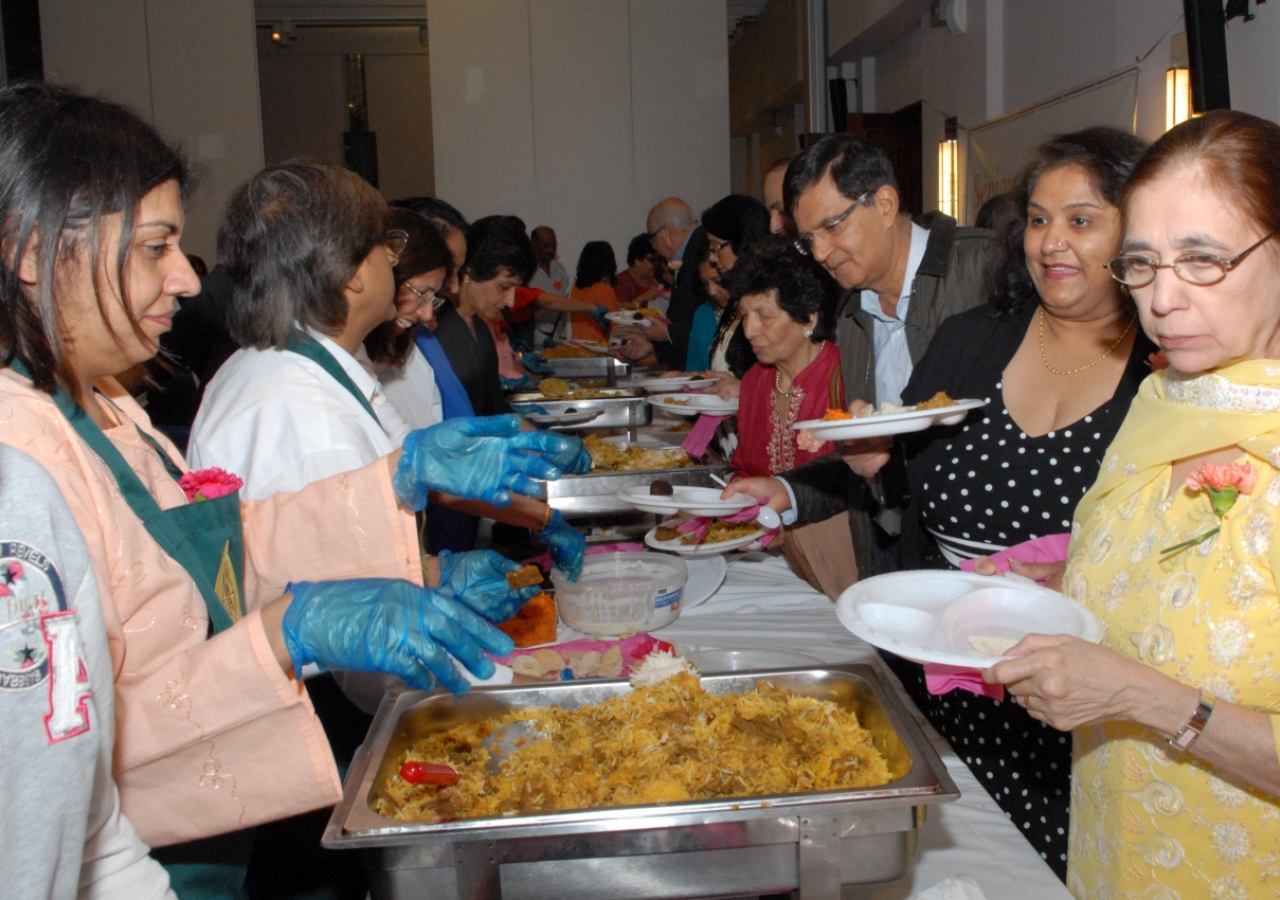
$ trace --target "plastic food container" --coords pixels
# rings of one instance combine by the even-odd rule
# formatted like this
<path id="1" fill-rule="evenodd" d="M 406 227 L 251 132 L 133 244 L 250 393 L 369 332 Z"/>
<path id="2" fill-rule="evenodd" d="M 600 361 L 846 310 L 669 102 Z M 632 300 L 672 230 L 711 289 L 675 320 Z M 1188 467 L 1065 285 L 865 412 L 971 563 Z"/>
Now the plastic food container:
<path id="1" fill-rule="evenodd" d="M 551 578 L 556 590 L 557 607 L 560 618 L 568 627 L 583 633 L 601 635 L 626 635 L 657 629 L 668 625 L 678 617 L 688 572 L 687 564 L 681 559 L 660 554 L 640 552 L 619 552 L 586 556 L 579 581 L 571 583 L 559 569 L 552 569 Z"/>

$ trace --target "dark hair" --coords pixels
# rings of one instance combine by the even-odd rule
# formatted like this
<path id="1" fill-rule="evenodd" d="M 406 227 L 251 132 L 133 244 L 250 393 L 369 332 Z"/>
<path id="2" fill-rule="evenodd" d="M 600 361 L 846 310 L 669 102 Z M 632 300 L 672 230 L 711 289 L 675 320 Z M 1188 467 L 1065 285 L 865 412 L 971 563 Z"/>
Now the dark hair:
<path id="1" fill-rule="evenodd" d="M 794 217 L 796 205 L 801 193 L 820 182 L 829 171 L 839 192 L 852 202 L 867 192 L 873 192 L 886 185 L 898 189 L 892 165 L 884 149 L 877 143 L 848 134 L 834 134 L 823 138 L 797 156 L 789 165 L 784 180 L 784 205 L 788 216 Z"/>
<path id="2" fill-rule="evenodd" d="M 386 228 L 403 230 L 410 236 L 393 270 L 397 290 L 408 280 L 422 274 L 444 268 L 446 282 L 453 269 L 452 256 L 444 239 L 433 222 L 418 213 L 406 208 L 392 207 L 388 216 Z M 400 331 L 394 321 L 380 324 L 363 341 L 372 362 L 403 366 L 414 344 L 414 329 Z"/>
<path id="3" fill-rule="evenodd" d="M 1069 165 L 1079 166 L 1085 171 L 1095 193 L 1109 204 L 1118 206 L 1122 189 L 1148 145 L 1134 135 L 1113 128 L 1094 127 L 1077 132 L 1053 137 L 1039 147 L 1015 186 L 1009 212 L 998 221 L 993 251 L 987 262 L 988 300 L 1002 318 L 1013 318 L 1029 305 L 1038 304 L 1039 296 L 1027 266 L 1024 244 L 1030 198 L 1039 180 L 1047 171 Z"/>
<path id="4" fill-rule="evenodd" d="M 234 286 L 228 314 L 229 331 L 241 347 L 284 349 L 297 326 L 335 335 L 345 325 L 349 306 L 343 291 L 365 258 L 384 238 L 388 209 L 379 192 L 352 171 L 312 160 L 296 160 L 262 170 L 232 194 L 218 234 L 218 251 Z"/>
<path id="5" fill-rule="evenodd" d="M 617 265 L 612 245 L 605 241 L 590 241 L 585 244 L 579 256 L 575 279 L 576 288 L 582 289 L 603 282 L 612 286 L 616 285 Z"/>
<path id="6" fill-rule="evenodd" d="M 393 201 L 388 205 L 394 208 L 405 208 L 417 212 L 438 225 L 448 226 L 443 231 L 454 229 L 464 233 L 470 225 L 463 215 L 453 206 L 442 199 L 431 197 L 413 197 Z"/>
<path id="7" fill-rule="evenodd" d="M 482 282 L 492 280 L 505 271 L 526 283 L 537 267 L 530 240 L 524 230 L 523 223 L 517 217 L 496 215 L 482 218 L 471 224 L 466 232 L 467 251 L 463 268 L 472 280 Z"/>
<path id="8" fill-rule="evenodd" d="M 89 272 L 98 272 L 106 238 L 103 219 L 110 214 L 121 213 L 119 245 L 113 263 L 122 298 L 128 298 L 128 268 L 139 205 L 146 194 L 167 181 L 176 181 L 184 198 L 193 187 L 194 176 L 181 152 L 164 141 L 152 127 L 121 105 L 81 95 L 62 87 L 19 82 L 0 89 L 0 220 L 3 224 L 3 253 L 0 264 L 0 341 L 6 366 L 18 359 L 27 367 L 36 388 L 52 394 L 59 384 L 80 402 L 80 381 L 61 345 L 68 328 L 54 290 L 59 266 L 85 249 Z M 21 260 L 31 251 L 39 272 L 34 291 L 19 278 Z M 93 277 L 94 297 L 106 328 L 106 304 L 120 301 L 101 294 Z M 122 306 L 136 336 L 146 339 L 127 301 Z"/>
<path id="9" fill-rule="evenodd" d="M 768 210 L 758 199 L 740 194 L 730 194 L 704 211 L 701 218 L 702 225 L 707 233 L 730 242 L 735 256 L 741 257 L 747 253 L 755 242 L 770 233 L 770 215 Z"/>
<path id="10" fill-rule="evenodd" d="M 974 221 L 974 227 L 989 230 L 997 230 L 1007 217 L 1020 215 L 1017 208 L 1017 198 L 1013 192 L 1004 192 L 987 199 L 979 209 Z M 1026 214 L 1024 209 L 1021 214 Z"/>
<path id="11" fill-rule="evenodd" d="M 813 258 L 799 252 L 791 241 L 780 236 L 770 236 L 761 240 L 727 272 L 722 275 L 722 285 L 729 293 L 734 307 L 746 295 L 776 292 L 778 306 L 799 324 L 807 324 L 813 314 L 818 313 L 811 340 L 816 343 L 834 338 L 839 286 Z"/>
<path id="12" fill-rule="evenodd" d="M 1280 230 L 1280 125 L 1243 112 L 1217 109 L 1178 125 L 1153 144 L 1136 166 L 1122 192 L 1121 205 L 1126 206 L 1135 191 L 1181 167 L 1198 167 L 1209 183 L 1251 220 L 1264 235 Z"/>
<path id="13" fill-rule="evenodd" d="M 626 258 L 627 265 L 632 267 L 638 260 L 647 259 L 653 256 L 656 252 L 653 246 L 652 241 L 648 233 L 641 233 L 629 241 Z"/>

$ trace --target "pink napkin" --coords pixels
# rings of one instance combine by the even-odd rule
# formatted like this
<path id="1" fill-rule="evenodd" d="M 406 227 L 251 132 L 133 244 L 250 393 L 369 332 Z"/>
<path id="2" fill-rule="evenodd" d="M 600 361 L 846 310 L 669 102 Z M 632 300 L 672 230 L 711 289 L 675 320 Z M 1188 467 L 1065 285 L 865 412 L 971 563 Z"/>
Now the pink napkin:
<path id="1" fill-rule="evenodd" d="M 710 517 L 697 517 L 677 527 L 677 531 L 686 534 L 692 532 L 696 534 L 699 544 L 714 519 Z M 719 517 L 726 522 L 747 522 L 756 518 L 762 505 L 767 499 L 756 498 L 755 504 L 747 507 L 729 516 Z M 768 531 L 754 542 L 740 549 L 744 550 L 768 547 L 777 536 L 779 529 L 773 529 Z"/>
<path id="2" fill-rule="evenodd" d="M 990 697 L 997 700 L 1004 700 L 1005 688 L 1003 684 L 988 684 L 983 679 L 981 670 L 973 668 L 931 663 L 924 663 L 924 669 L 927 691 L 933 695 L 942 695 L 956 689 L 963 689 L 978 695 Z"/>
<path id="3" fill-rule="evenodd" d="M 1070 536 L 1067 532 L 1043 536 L 1027 541 L 990 556 L 1002 573 L 1011 571 L 1008 560 L 1012 558 L 1025 563 L 1046 563 L 1061 562 L 1066 559 Z M 963 571 L 972 572 L 974 568 L 974 560 L 965 560 L 960 563 L 960 567 Z"/>
<path id="4" fill-rule="evenodd" d="M 713 416 L 704 414 L 699 417 L 686 439 L 681 446 L 691 457 L 700 458 L 704 456 L 719 424 L 725 420 L 728 416 Z"/>

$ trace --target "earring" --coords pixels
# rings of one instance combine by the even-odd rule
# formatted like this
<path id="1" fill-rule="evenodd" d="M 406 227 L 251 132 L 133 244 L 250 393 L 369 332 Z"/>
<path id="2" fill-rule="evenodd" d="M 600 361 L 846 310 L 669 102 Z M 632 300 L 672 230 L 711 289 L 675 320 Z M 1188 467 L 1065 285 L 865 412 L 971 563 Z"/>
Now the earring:
<path id="1" fill-rule="evenodd" d="M 804 336 L 808 339 L 812 339 L 814 333 L 813 329 L 809 329 L 804 332 Z"/>

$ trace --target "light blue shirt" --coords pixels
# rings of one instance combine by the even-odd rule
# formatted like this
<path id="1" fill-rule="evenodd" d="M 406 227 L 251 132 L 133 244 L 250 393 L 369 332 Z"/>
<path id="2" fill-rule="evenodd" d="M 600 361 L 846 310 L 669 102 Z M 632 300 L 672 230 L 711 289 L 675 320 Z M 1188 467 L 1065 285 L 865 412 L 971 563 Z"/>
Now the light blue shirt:
<path id="1" fill-rule="evenodd" d="M 926 250 L 929 232 L 913 222 L 909 250 L 901 294 L 896 310 L 896 317 L 889 317 L 883 310 L 878 293 L 864 289 L 860 294 L 861 307 L 874 321 L 873 342 L 875 355 L 876 395 L 877 403 L 885 401 L 895 404 L 901 404 L 901 395 L 911 375 L 913 368 L 906 337 L 905 326 L 917 272 Z"/>

